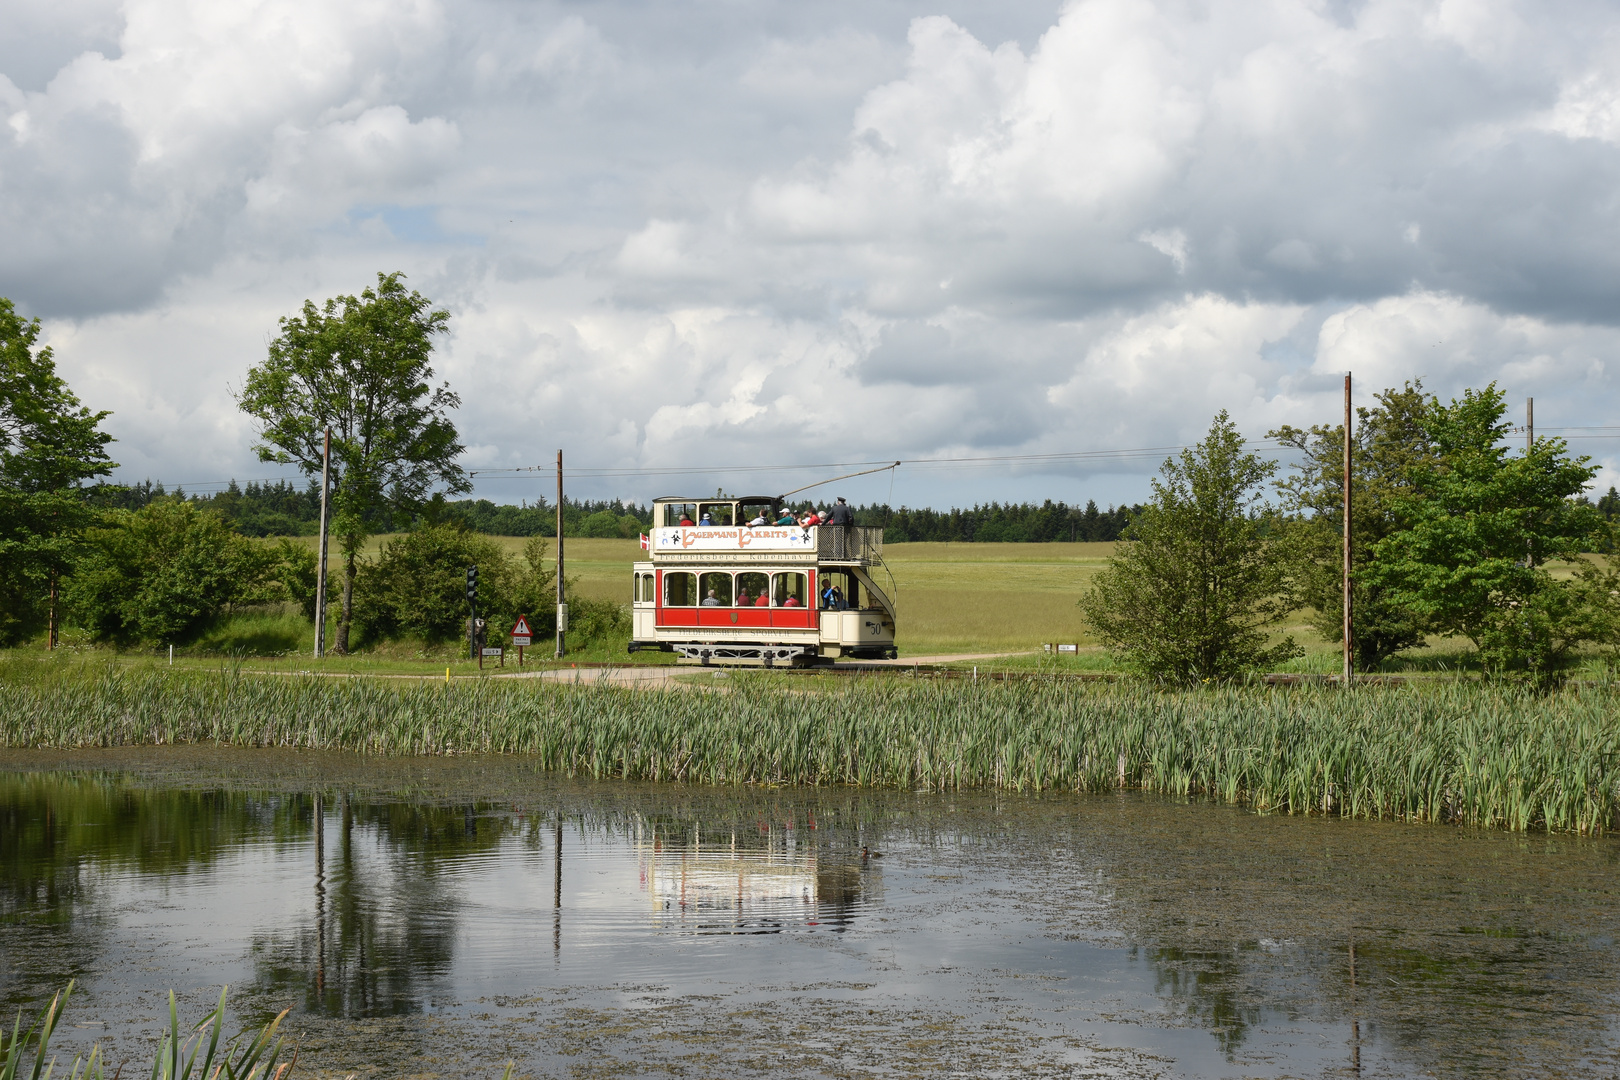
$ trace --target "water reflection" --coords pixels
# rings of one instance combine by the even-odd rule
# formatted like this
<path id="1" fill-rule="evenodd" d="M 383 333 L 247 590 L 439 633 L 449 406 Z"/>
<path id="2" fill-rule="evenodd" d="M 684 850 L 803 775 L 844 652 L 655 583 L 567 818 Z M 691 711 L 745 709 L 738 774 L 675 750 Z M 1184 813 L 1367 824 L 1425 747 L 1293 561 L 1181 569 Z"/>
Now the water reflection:
<path id="1" fill-rule="evenodd" d="M 651 902 L 654 929 L 717 933 L 778 933 L 785 930 L 820 928 L 842 932 L 861 907 L 881 902 L 881 876 L 868 858 L 803 839 L 803 830 L 767 828 L 704 841 L 701 827 L 640 819 L 633 836 L 640 886 Z"/>
<path id="2" fill-rule="evenodd" d="M 292 1005 L 308 1061 L 347 1071 L 407 1047 L 411 1061 L 383 1072 L 432 1074 L 431 1055 L 528 1055 L 531 1073 L 564 1072 L 584 1053 L 604 1069 L 719 1075 L 856 1073 L 904 1043 L 913 1071 L 1093 1071 L 1126 1075 L 1613 1075 L 1620 1063 L 1614 1019 L 1620 976 L 1620 844 L 1256 816 L 1159 800 L 981 797 L 576 784 L 489 762 L 423 774 L 313 773 L 303 758 L 294 775 L 220 781 L 194 769 L 183 785 L 133 772 L 0 772 L 0 985 L 10 1005 L 40 1002 L 68 975 L 82 978 L 84 1006 L 118 1030 L 173 986 L 200 999 L 224 981 L 246 1017 Z M 736 1052 L 706 1058 L 719 1031 Z"/>
<path id="3" fill-rule="evenodd" d="M 317 796 L 311 803 L 311 919 L 292 932 L 276 931 L 255 935 L 251 950 L 260 991 L 274 996 L 277 991 L 295 991 L 304 1011 L 328 1016 L 369 1017 L 418 1013 L 444 982 L 453 966 L 461 898 L 455 869 L 497 851 L 514 836 L 533 849 L 540 837 L 533 823 L 474 804 L 448 807 L 364 802 L 342 795 L 332 810 Z"/>

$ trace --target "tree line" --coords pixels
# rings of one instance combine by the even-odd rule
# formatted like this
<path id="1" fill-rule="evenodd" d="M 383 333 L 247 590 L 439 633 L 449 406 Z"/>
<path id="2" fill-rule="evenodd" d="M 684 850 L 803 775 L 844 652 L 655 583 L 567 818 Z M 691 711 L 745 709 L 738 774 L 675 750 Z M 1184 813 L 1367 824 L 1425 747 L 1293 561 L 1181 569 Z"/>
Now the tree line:
<path id="1" fill-rule="evenodd" d="M 1082 507 L 1048 499 L 1041 503 L 989 503 L 965 509 L 892 508 L 885 504 L 859 505 L 853 510 L 858 525 L 883 528 L 885 542 L 1104 542 L 1118 540 L 1140 506 L 1111 505 L 1104 511 L 1091 499 Z M 301 488 L 287 481 L 250 482 L 243 486 L 232 480 L 224 490 L 207 494 L 167 491 L 162 483 L 149 480 L 129 486 L 102 482 L 86 487 L 84 496 L 95 508 L 136 510 L 163 498 L 181 499 L 213 511 L 246 537 L 313 536 L 318 532 L 320 494 L 318 480 Z M 411 518 L 458 523 L 470 530 L 498 537 L 556 536 L 555 506 L 542 497 L 513 506 L 480 498 L 431 502 Z M 563 507 L 565 537 L 633 539 L 653 526 L 652 507 L 619 500 L 583 500 L 565 497 Z M 815 504 L 805 499 L 791 505 L 804 511 Z"/>
<path id="2" fill-rule="evenodd" d="M 1598 470 L 1586 456 L 1571 456 L 1563 439 L 1539 438 L 1521 451 L 1509 450 L 1505 398 L 1494 383 L 1443 402 L 1414 382 L 1379 393 L 1375 405 L 1358 409 L 1351 436 L 1350 584 L 1354 615 L 1349 649 L 1356 671 L 1374 671 L 1395 654 L 1423 648 L 1433 636 L 1466 639 L 1485 672 L 1546 682 L 1571 666 L 1582 647 L 1620 648 L 1620 566 L 1614 489 L 1594 504 L 1582 494 Z M 1226 679 L 1280 664 L 1304 652 L 1291 636 L 1276 638 L 1269 629 L 1303 609 L 1312 628 L 1329 642 L 1342 640 L 1345 426 L 1281 427 L 1268 435 L 1300 453 L 1300 461 L 1282 477 L 1279 464 L 1244 449 L 1244 440 L 1223 410 L 1200 444 L 1165 462 L 1153 484 L 1153 497 L 1127 529 L 1124 544 L 1081 603 L 1106 645 L 1143 674 L 1180 682 Z"/>

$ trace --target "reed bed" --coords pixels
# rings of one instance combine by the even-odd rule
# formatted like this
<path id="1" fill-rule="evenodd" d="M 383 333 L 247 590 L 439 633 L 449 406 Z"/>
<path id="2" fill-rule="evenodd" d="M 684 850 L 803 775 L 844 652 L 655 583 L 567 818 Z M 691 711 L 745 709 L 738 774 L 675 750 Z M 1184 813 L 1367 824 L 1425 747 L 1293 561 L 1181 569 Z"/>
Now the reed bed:
<path id="1" fill-rule="evenodd" d="M 538 767 L 578 776 L 712 784 L 852 785 L 935 790 L 990 788 L 1021 792 L 1137 790 L 1243 804 L 1261 812 L 1314 813 L 1525 830 L 1594 833 L 1616 828 L 1620 779 L 1620 688 L 1602 686 L 1539 694 L 1512 686 L 1457 682 L 1428 687 L 1336 689 L 1233 687 L 1182 692 L 1129 684 L 1003 683 L 866 678 L 806 689 L 750 678 L 733 678 L 726 689 L 659 692 L 501 680 L 444 684 L 85 668 L 55 678 L 0 680 L 0 746 L 57 748 L 195 743 L 307 748 L 387 755 L 526 754 Z"/>

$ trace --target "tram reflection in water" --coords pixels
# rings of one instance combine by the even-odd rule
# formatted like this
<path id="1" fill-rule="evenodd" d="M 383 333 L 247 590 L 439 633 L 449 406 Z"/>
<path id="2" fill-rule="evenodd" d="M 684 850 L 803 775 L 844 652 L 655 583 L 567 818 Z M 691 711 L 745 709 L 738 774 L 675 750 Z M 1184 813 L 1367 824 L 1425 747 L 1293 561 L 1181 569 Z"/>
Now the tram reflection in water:
<path id="1" fill-rule="evenodd" d="M 881 875 L 875 864 L 853 853 L 799 840 L 794 830 L 772 830 L 761 836 L 725 835 L 706 839 L 693 832 L 644 824 L 638 829 L 635 843 L 641 887 L 650 900 L 653 923 L 657 929 L 710 933 L 769 933 L 802 928 L 843 929 L 861 909 L 882 901 Z"/>

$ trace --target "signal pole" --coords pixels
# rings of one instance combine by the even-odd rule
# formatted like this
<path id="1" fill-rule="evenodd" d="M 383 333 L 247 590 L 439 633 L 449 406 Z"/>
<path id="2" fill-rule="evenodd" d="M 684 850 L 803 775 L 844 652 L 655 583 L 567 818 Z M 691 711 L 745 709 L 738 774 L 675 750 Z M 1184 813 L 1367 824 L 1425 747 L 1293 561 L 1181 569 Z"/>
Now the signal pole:
<path id="1" fill-rule="evenodd" d="M 565 640 L 567 621 L 567 609 L 564 592 L 564 526 L 563 503 L 564 498 L 563 475 L 563 454 L 560 448 L 557 453 L 557 494 L 556 517 L 557 548 L 556 589 L 557 615 L 555 657 L 560 660 L 566 653 Z"/>
<path id="2" fill-rule="evenodd" d="M 1352 423 L 1352 375 L 1347 372 L 1344 381 L 1343 502 L 1342 547 L 1343 632 L 1342 681 L 1345 688 L 1349 689 L 1353 677 L 1352 654 L 1353 608 L 1351 575 L 1352 555 Z"/>
<path id="3" fill-rule="evenodd" d="M 314 657 L 318 659 L 324 656 L 325 634 L 325 597 L 327 573 L 328 538 L 328 502 L 331 430 L 327 427 L 324 435 L 317 578 L 315 610 L 316 625 L 315 630 Z"/>
<path id="4" fill-rule="evenodd" d="M 469 567 L 466 573 L 466 595 L 469 605 L 469 643 L 470 659 L 479 661 L 481 667 L 481 657 L 477 629 L 476 603 L 478 568 L 474 565 Z"/>

